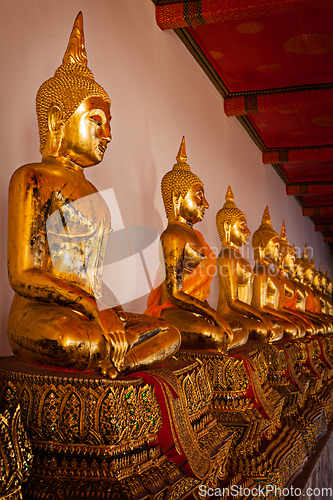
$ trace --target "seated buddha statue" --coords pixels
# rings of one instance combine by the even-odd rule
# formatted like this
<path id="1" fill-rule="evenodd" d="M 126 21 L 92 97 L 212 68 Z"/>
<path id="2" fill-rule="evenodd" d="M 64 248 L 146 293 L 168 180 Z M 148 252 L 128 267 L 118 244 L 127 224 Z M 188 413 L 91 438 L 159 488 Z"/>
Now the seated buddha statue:
<path id="1" fill-rule="evenodd" d="M 120 373 L 126 373 L 155 365 L 173 355 L 180 345 L 180 334 L 174 326 L 156 318 L 125 313 L 110 290 L 102 282 L 103 257 L 108 236 L 111 230 L 109 209 L 100 193 L 85 177 L 85 169 L 100 163 L 111 139 L 110 126 L 110 99 L 107 93 L 94 79 L 93 73 L 88 69 L 84 42 L 82 13 L 78 13 L 63 61 L 53 77 L 43 83 L 38 92 L 36 101 L 42 162 L 24 165 L 13 174 L 9 189 L 8 271 L 10 283 L 15 293 L 9 317 L 8 328 L 10 346 L 17 358 L 39 365 L 82 371 L 99 370 L 104 376 L 115 377 Z"/>
<path id="2" fill-rule="evenodd" d="M 314 289 L 316 307 L 318 312 L 324 320 L 328 325 L 328 333 L 332 333 L 333 329 L 333 323 L 332 318 L 328 315 L 327 304 L 325 296 L 323 291 L 326 287 L 326 279 L 325 275 L 321 272 L 321 263 L 318 271 L 315 266 L 313 267 L 314 271 L 314 277 L 312 285 Z"/>
<path id="3" fill-rule="evenodd" d="M 268 313 L 275 317 L 276 321 L 280 326 L 283 332 L 283 339 L 295 339 L 304 335 L 304 331 L 299 328 L 293 321 L 289 314 L 282 310 L 280 302 L 280 287 L 278 261 L 279 257 L 279 237 L 272 226 L 268 207 L 266 208 L 263 215 L 261 224 L 258 230 L 253 233 L 252 244 L 254 252 L 255 267 L 254 268 L 255 274 L 253 290 L 252 306 L 264 313 Z"/>
<path id="4" fill-rule="evenodd" d="M 315 331 L 314 327 L 306 316 L 296 308 L 297 300 L 297 290 L 295 285 L 291 278 L 295 271 L 295 262 L 296 254 L 294 248 L 289 244 L 286 233 L 285 224 L 283 220 L 282 226 L 279 243 L 280 243 L 279 277 L 280 287 L 280 298 L 279 305 L 281 310 L 286 312 L 292 316 L 292 319 L 304 334 L 313 335 Z"/>
<path id="5" fill-rule="evenodd" d="M 191 171 L 187 161 L 184 138 L 183 137 L 174 168 L 163 177 L 161 186 L 164 205 L 168 222 L 167 228 L 160 237 L 163 251 L 163 261 L 160 268 L 165 271 L 165 279 L 159 286 L 153 289 L 148 299 L 147 314 L 159 316 L 173 323 L 180 330 L 182 339 L 181 349 L 188 350 L 209 350 L 224 353 L 229 349 L 243 345 L 247 341 L 248 331 L 239 323 L 229 325 L 221 315 L 206 302 L 210 292 L 210 284 L 215 274 L 216 266 L 216 256 L 208 246 L 200 232 L 194 229 L 193 225 L 203 220 L 205 210 L 209 207 L 204 194 L 203 182 Z"/>
<path id="6" fill-rule="evenodd" d="M 304 263 L 302 258 L 295 258 L 295 269 L 293 274 L 291 278 L 294 284 L 296 292 L 296 310 L 300 312 L 307 317 L 313 327 L 313 334 L 324 333 L 324 328 L 321 323 L 319 323 L 316 317 L 309 312 L 306 308 L 306 301 L 309 291 L 308 287 L 304 283 Z"/>
<path id="7" fill-rule="evenodd" d="M 308 249 L 306 244 L 303 252 L 301 260 L 303 265 L 304 275 L 303 281 L 303 285 L 306 294 L 305 305 L 306 312 L 312 322 L 312 319 L 315 320 L 316 324 L 320 325 L 320 333 L 328 333 L 330 329 L 328 324 L 322 314 L 320 304 L 317 299 L 316 294 L 315 288 L 313 284 L 315 274 L 315 270 L 314 259 L 310 260 L 308 254 Z"/>
<path id="8" fill-rule="evenodd" d="M 243 212 L 237 208 L 231 188 L 229 185 L 225 198 L 226 202 L 216 215 L 216 223 L 222 246 L 220 253 L 217 259 L 217 272 L 219 283 L 219 295 L 217 311 L 228 321 L 239 321 L 249 332 L 250 338 L 273 341 L 281 338 L 283 334 L 281 327 L 275 322 L 274 318 L 270 319 L 268 314 L 261 311 L 251 305 L 253 288 L 254 272 L 248 261 L 241 255 L 239 248 L 247 242 L 248 237 L 251 233 L 247 226 L 246 218 Z"/>
<path id="9" fill-rule="evenodd" d="M 332 298 L 333 282 L 330 278 L 328 274 L 328 270 L 327 270 L 325 275 L 326 279 L 326 286 L 324 292 L 325 297 L 327 306 L 327 309 L 328 315 L 333 316 L 333 305 Z"/>

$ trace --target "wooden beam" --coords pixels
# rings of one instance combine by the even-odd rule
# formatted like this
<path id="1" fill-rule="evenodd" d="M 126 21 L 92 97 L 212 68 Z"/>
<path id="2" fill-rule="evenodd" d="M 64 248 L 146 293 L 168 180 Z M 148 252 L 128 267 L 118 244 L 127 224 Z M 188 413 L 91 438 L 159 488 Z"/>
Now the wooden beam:
<path id="1" fill-rule="evenodd" d="M 316 224 L 315 227 L 315 231 L 324 232 L 328 232 L 333 231 L 333 224 Z"/>
<path id="2" fill-rule="evenodd" d="M 321 89 L 285 91 L 282 90 L 262 93 L 250 93 L 242 95 L 233 96 L 232 94 L 224 100 L 224 111 L 227 116 L 237 116 L 256 113 L 291 111 L 296 109 L 300 110 L 317 105 L 333 101 L 333 88 L 319 88 Z"/>
<path id="3" fill-rule="evenodd" d="M 162 30 L 169 29 L 174 29 L 213 23 L 236 20 L 240 22 L 245 19 L 257 18 L 263 15 L 274 15 L 280 13 L 296 11 L 300 9 L 317 7 L 323 5 L 327 5 L 330 0 L 234 0 L 230 1 L 194 0 L 158 0 L 156 3 L 156 20 L 157 24 Z"/>
<path id="4" fill-rule="evenodd" d="M 314 207 L 310 207 L 304 208 L 302 210 L 303 216 L 320 216 L 333 215 L 333 206 L 318 206 Z"/>
<path id="5" fill-rule="evenodd" d="M 262 160 L 264 164 L 297 162 L 328 161 L 333 160 L 333 146 L 322 146 L 324 147 L 308 148 L 299 148 L 295 149 L 289 148 L 273 149 L 262 152 Z"/>
<path id="6" fill-rule="evenodd" d="M 287 195 L 297 196 L 300 195 L 305 196 L 303 195 L 329 194 L 333 194 L 333 183 L 317 184 L 301 183 L 299 184 L 291 184 L 286 186 L 286 191 Z"/>

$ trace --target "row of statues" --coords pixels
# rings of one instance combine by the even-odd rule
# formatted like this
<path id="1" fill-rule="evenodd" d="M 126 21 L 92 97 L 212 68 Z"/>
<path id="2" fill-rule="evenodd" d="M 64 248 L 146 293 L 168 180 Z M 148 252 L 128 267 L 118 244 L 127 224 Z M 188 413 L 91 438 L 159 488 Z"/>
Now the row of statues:
<path id="1" fill-rule="evenodd" d="M 101 162 L 111 138 L 110 125 L 110 98 L 88 69 L 84 41 L 82 16 L 80 12 L 75 21 L 63 62 L 53 77 L 42 84 L 37 95 L 37 111 L 42 162 L 22 166 L 12 176 L 9 191 L 9 218 L 8 269 L 10 284 L 15 292 L 8 323 L 9 341 L 14 354 L 25 361 L 48 367 L 86 371 L 97 370 L 110 378 L 158 365 L 172 357 L 179 348 L 190 351 L 212 351 L 224 354 L 231 349 L 241 348 L 250 339 L 265 342 L 276 342 L 282 339 L 294 340 L 313 335 L 333 333 L 332 280 L 316 269 L 305 248 L 302 258 L 296 258 L 295 249 L 288 243 L 284 225 L 280 236 L 273 230 L 267 206 L 260 226 L 252 238 L 255 263 L 254 270 L 240 252 L 250 234 L 244 213 L 237 208 L 230 185 L 227 191 L 225 204 L 217 214 L 216 221 L 222 247 L 217 259 L 200 233 L 193 226 L 202 220 L 209 205 L 205 197 L 203 183 L 191 170 L 187 162 L 184 137 L 173 169 L 162 179 L 162 193 L 168 224 L 161 237 L 165 278 L 162 284 L 151 291 L 146 312 L 141 315 L 125 312 L 102 280 L 102 265 L 107 239 L 111 231 L 111 219 L 107 205 L 98 191 L 85 177 L 85 169 Z M 217 269 L 219 283 L 219 299 L 216 311 L 208 303 L 210 284 Z"/>

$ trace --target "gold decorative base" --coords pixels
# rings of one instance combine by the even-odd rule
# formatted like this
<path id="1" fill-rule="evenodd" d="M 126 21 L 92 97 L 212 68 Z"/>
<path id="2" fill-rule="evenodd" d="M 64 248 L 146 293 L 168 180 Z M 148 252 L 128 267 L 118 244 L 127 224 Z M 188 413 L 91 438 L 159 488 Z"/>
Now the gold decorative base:
<path id="1" fill-rule="evenodd" d="M 121 379 L 114 380 L 104 379 L 96 373 L 80 374 L 76 373 L 49 371 L 20 362 L 14 358 L 5 358 L 0 361 L 0 400 L 11 410 L 19 400 L 22 407 L 22 420 L 28 432 L 34 455 L 34 461 L 30 477 L 24 489 L 24 499 L 98 498 L 97 493 L 103 498 L 140 499 L 144 498 L 159 499 L 167 492 L 169 498 L 182 498 L 184 492 L 195 487 L 212 474 L 221 479 L 226 476 L 226 466 L 233 435 L 214 419 L 210 412 L 210 405 L 212 394 L 206 366 L 195 363 L 174 362 L 167 366 Z M 143 380 L 146 376 L 149 382 Z"/>
<path id="2" fill-rule="evenodd" d="M 178 352 L 176 360 L 155 369 L 114 380 L 105 379 L 96 373 L 76 373 L 51 371 L 22 363 L 13 358 L 3 358 L 0 362 L 0 401 L 12 414 L 19 402 L 22 409 L 22 421 L 31 442 L 34 458 L 29 478 L 23 487 L 24 500 L 57 500 L 102 498 L 116 500 L 157 500 L 200 499 L 200 485 L 210 488 L 254 488 L 267 486 L 286 487 L 312 455 L 319 439 L 326 433 L 333 414 L 333 382 L 327 375 L 325 361 L 320 356 L 321 343 L 310 340 L 305 342 L 289 342 L 271 345 L 252 342 L 226 356 L 213 352 Z"/>
<path id="3" fill-rule="evenodd" d="M 21 411 L 19 403 L 11 408 L 7 408 L 2 401 L 0 404 L 0 500 L 22 500 L 21 487 L 23 482 L 26 481 L 33 459 L 31 447 L 24 429 L 21 422 Z"/>

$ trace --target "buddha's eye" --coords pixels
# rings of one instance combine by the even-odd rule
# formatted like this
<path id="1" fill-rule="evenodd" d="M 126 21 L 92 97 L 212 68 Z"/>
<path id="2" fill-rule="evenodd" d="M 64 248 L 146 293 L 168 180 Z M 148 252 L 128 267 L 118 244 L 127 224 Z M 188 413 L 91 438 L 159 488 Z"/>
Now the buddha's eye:
<path id="1" fill-rule="evenodd" d="M 100 127 L 102 125 L 102 121 L 101 117 L 97 115 L 94 115 L 90 117 L 90 120 L 94 122 L 94 123 Z"/>

